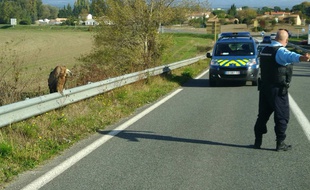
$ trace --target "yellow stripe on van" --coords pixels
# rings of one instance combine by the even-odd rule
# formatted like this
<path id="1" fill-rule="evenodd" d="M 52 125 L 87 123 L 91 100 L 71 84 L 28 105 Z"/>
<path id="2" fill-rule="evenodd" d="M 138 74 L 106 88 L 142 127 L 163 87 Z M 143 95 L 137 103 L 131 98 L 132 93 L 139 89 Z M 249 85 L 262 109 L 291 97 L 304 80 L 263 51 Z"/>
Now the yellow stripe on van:
<path id="1" fill-rule="evenodd" d="M 237 60 L 218 60 L 219 65 L 223 67 L 229 67 L 231 65 L 235 65 L 236 67 L 245 66 L 246 66 L 247 62 L 248 64 L 248 59 L 239 59 Z"/>

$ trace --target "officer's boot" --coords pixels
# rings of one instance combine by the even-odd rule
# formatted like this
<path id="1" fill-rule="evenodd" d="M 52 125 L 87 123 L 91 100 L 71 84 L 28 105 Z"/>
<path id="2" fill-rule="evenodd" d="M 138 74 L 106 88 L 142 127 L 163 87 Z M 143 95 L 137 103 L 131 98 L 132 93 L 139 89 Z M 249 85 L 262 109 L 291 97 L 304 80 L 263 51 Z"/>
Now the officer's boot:
<path id="1" fill-rule="evenodd" d="M 285 151 L 293 149 L 292 148 L 292 146 L 290 145 L 285 144 L 285 142 L 283 141 L 277 141 L 276 147 L 276 151 Z"/>
<path id="2" fill-rule="evenodd" d="M 262 144 L 262 134 L 259 135 L 255 134 L 255 139 L 254 148 L 256 149 L 260 149 Z"/>
<path id="3" fill-rule="evenodd" d="M 267 126 L 265 125 L 261 125 L 257 122 L 254 127 L 255 139 L 254 148 L 256 149 L 260 149 L 262 144 L 263 133 L 264 134 L 268 133 L 267 132 Z"/>

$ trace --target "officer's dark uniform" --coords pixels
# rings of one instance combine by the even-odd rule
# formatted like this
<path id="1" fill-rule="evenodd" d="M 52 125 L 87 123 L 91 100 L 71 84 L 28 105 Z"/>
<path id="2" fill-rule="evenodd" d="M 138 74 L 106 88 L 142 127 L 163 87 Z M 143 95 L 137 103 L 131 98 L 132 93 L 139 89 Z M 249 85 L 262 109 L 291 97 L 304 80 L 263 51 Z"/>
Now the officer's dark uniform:
<path id="1" fill-rule="evenodd" d="M 292 65 L 284 66 L 277 63 L 275 57 L 278 50 L 281 46 L 266 46 L 262 51 L 260 55 L 260 59 L 261 77 L 259 81 L 259 111 L 257 120 L 254 127 L 255 137 L 255 148 L 260 148 L 262 141 L 262 135 L 267 133 L 267 127 L 266 125 L 269 119 L 270 115 L 274 112 L 275 131 L 277 143 L 277 149 L 286 137 L 286 131 L 290 113 L 289 112 L 289 103 L 287 90 L 289 86 L 291 80 L 292 74 Z"/>

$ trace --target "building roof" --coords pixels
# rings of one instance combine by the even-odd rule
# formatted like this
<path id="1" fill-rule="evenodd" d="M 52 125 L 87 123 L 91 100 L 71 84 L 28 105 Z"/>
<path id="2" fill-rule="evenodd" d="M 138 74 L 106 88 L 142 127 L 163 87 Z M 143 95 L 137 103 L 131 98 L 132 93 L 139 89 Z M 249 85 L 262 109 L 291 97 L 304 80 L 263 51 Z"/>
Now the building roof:
<path id="1" fill-rule="evenodd" d="M 264 15 L 281 16 L 288 15 L 292 14 L 289 12 L 283 12 L 277 11 L 275 12 L 265 12 Z"/>

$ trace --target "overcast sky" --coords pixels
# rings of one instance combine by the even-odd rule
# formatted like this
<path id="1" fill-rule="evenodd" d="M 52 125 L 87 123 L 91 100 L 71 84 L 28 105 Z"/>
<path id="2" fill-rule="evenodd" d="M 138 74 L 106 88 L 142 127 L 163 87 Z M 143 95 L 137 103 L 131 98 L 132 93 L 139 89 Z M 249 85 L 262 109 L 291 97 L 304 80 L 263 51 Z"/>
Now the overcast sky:
<path id="1" fill-rule="evenodd" d="M 271 7 L 278 6 L 282 8 L 283 9 L 287 8 L 291 9 L 294 5 L 298 5 L 307 0 L 209 0 L 209 4 L 210 2 L 212 6 L 212 8 L 229 8 L 234 4 L 238 7 L 247 6 L 252 7 L 261 8 L 265 6 Z M 61 7 L 66 6 L 69 2 L 73 7 L 75 0 L 43 0 L 41 1 L 45 4 L 49 4 L 55 6 Z M 206 0 L 201 0 L 199 1 L 203 2 Z"/>

